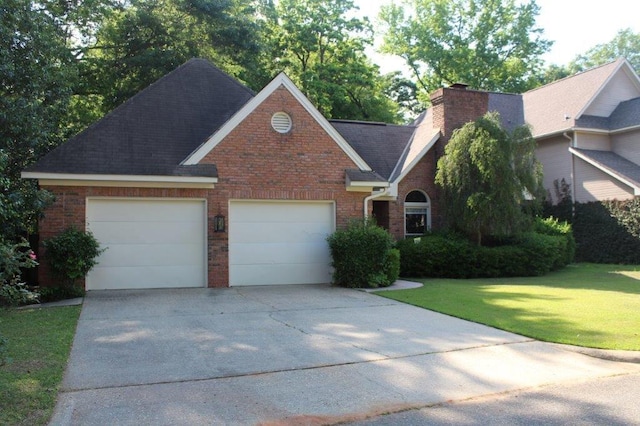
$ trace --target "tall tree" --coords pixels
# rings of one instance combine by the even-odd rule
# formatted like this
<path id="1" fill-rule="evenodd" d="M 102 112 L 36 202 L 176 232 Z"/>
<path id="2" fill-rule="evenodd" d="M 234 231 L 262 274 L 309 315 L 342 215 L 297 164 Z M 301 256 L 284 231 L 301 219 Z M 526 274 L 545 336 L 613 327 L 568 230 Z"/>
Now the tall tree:
<path id="1" fill-rule="evenodd" d="M 34 230 L 36 217 L 47 199 L 46 194 L 38 190 L 34 182 L 19 179 L 21 171 L 62 140 L 60 125 L 64 118 L 75 79 L 75 70 L 71 55 L 66 45 L 66 37 L 52 15 L 42 3 L 28 0 L 4 0 L 0 6 L 0 176 L 0 231 L 5 239 L 14 240 L 21 234 Z"/>
<path id="2" fill-rule="evenodd" d="M 519 127 L 510 133 L 502 127 L 498 113 L 489 113 L 473 122 L 468 123 L 454 132 L 446 147 L 444 156 L 439 159 L 437 166 L 436 182 L 442 189 L 442 198 L 449 224 L 475 239 L 480 245 L 485 236 L 505 236 L 512 235 L 526 228 L 531 223 L 522 208 L 526 198 L 531 198 L 538 203 L 542 200 L 542 169 L 535 157 L 535 142 L 527 126 Z"/>
<path id="3" fill-rule="evenodd" d="M 584 53 L 577 56 L 569 65 L 570 71 L 575 72 L 581 71 L 613 61 L 621 57 L 626 58 L 638 73 L 640 70 L 640 33 L 634 33 L 630 28 L 626 28 L 619 31 L 613 39 L 606 43 L 596 45 Z"/>
<path id="4" fill-rule="evenodd" d="M 403 0 L 400 5 L 392 4 L 382 8 L 380 17 L 384 27 L 384 38 L 383 51 L 402 57 L 413 72 L 415 78 L 422 91 L 422 99 L 426 100 L 430 92 L 442 86 L 457 83 L 465 83 L 476 89 L 493 90 L 519 93 L 536 85 L 535 78 L 542 64 L 540 56 L 548 50 L 552 43 L 542 38 L 542 29 L 535 26 L 539 8 L 534 0 L 523 2 L 514 0 Z"/>
<path id="5" fill-rule="evenodd" d="M 372 29 L 368 20 L 348 16 L 357 9 L 352 0 L 279 0 L 273 11 L 269 39 L 270 37 L 274 72 L 285 71 L 326 117 L 392 122 L 399 120 L 397 105 L 384 94 L 385 82 L 378 69 L 365 55 L 365 48 L 372 43 Z"/>
<path id="6" fill-rule="evenodd" d="M 88 82 L 84 95 L 101 97 L 103 106 L 102 112 L 107 112 L 192 57 L 203 57 L 212 61 L 223 70 L 249 83 L 260 79 L 263 73 L 256 61 L 260 52 L 260 24 L 256 10 L 257 1 L 233 0 L 220 1 L 214 0 L 131 0 L 122 7 L 114 10 L 102 24 L 96 34 L 95 42 L 84 49 L 83 70 Z"/>

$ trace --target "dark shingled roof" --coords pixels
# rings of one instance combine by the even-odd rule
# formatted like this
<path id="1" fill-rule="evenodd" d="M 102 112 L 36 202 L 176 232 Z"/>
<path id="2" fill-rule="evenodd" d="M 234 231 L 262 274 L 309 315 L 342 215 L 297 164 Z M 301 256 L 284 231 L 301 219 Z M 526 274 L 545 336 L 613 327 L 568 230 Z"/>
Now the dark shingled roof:
<path id="1" fill-rule="evenodd" d="M 411 125 L 407 126 L 378 123 L 341 120 L 330 120 L 331 124 L 374 171 L 386 180 L 390 179 L 392 173 L 417 127 Z"/>
<path id="2" fill-rule="evenodd" d="M 25 171 L 49 173 L 146 175 L 204 176 L 217 177 L 215 165 L 179 166 L 181 162 L 203 143 L 253 97 L 253 92 L 205 60 L 192 59 L 122 104 L 102 119 L 48 154 Z"/>
<path id="3" fill-rule="evenodd" d="M 620 103 L 609 117 L 604 117 L 587 115 L 583 115 L 580 119 L 576 120 L 576 124 L 578 127 L 607 130 L 617 130 L 640 125 L 640 98 L 634 98 Z"/>
<path id="4" fill-rule="evenodd" d="M 573 148 L 573 149 L 605 169 L 616 175 L 617 175 L 631 182 L 638 187 L 640 187 L 640 166 L 610 151 L 602 151 L 581 149 Z"/>
<path id="5" fill-rule="evenodd" d="M 522 95 L 516 94 L 512 94 L 494 93 L 489 93 L 488 106 L 488 111 L 497 111 L 500 115 L 501 121 L 504 128 L 509 131 L 513 131 L 517 127 L 525 124 L 524 115 L 524 107 L 522 97 Z"/>

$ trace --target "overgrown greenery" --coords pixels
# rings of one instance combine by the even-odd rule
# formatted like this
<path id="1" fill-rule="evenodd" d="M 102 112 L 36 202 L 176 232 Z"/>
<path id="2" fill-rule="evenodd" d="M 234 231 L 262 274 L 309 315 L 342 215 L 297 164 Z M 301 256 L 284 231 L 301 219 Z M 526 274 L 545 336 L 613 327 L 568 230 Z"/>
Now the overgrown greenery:
<path id="1" fill-rule="evenodd" d="M 332 264 L 334 268 L 333 283 L 340 286 L 354 288 L 370 288 L 385 287 L 390 285 L 398 279 L 400 267 L 400 253 L 393 246 L 393 239 L 389 233 L 370 220 L 363 221 L 352 221 L 345 229 L 338 230 L 327 238 L 332 258 Z"/>
<path id="2" fill-rule="evenodd" d="M 57 236 L 45 241 L 44 245 L 47 251 L 47 259 L 51 267 L 52 272 L 61 279 L 63 285 L 69 287 L 75 286 L 78 280 L 84 278 L 97 262 L 96 259 L 105 249 L 101 249 L 98 242 L 90 231 L 81 231 L 72 227 L 67 229 Z"/>
<path id="3" fill-rule="evenodd" d="M 448 226 L 467 235 L 481 245 L 484 237 L 490 236 L 505 238 L 531 229 L 532 215 L 527 213 L 523 207 L 525 203 L 533 206 L 542 202 L 542 168 L 535 156 L 536 144 L 528 127 L 518 127 L 511 132 L 506 131 L 501 124 L 499 114 L 492 112 L 454 131 L 450 140 L 446 146 L 444 155 L 438 160 L 437 167 L 436 182 L 442 190 L 442 203 Z"/>
<path id="4" fill-rule="evenodd" d="M 35 254 L 31 251 L 29 244 L 25 241 L 14 243 L 0 239 L 0 306 L 15 306 L 34 303 L 38 303 L 38 294 L 30 290 L 21 279 L 21 270 L 31 268 L 37 265 Z"/>
<path id="5" fill-rule="evenodd" d="M 540 277 L 460 280 L 444 279 L 423 279 L 424 287 L 417 289 L 378 293 L 383 296 L 429 309 L 545 341 L 590 347 L 612 349 L 640 350 L 638 327 L 640 323 L 640 266 L 575 264 Z"/>
<path id="6" fill-rule="evenodd" d="M 0 343 L 0 425 L 43 425 L 47 424 L 54 408 L 58 391 L 67 362 L 81 307 L 70 307 L 20 310 L 0 310 L 0 333 L 7 338 L 5 347 L 7 362 L 2 366 L 2 346 Z"/>

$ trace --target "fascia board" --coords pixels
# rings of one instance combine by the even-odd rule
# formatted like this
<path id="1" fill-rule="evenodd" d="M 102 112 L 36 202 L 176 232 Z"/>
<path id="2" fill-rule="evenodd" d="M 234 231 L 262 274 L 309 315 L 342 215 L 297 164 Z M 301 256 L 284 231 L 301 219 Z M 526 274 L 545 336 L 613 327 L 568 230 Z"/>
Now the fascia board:
<path id="1" fill-rule="evenodd" d="M 198 184 L 214 184 L 218 182 L 218 178 L 214 177 L 182 176 L 139 175 L 124 175 L 102 174 L 82 174 L 60 173 L 26 172 L 22 172 L 20 176 L 24 179 L 33 179 L 53 181 L 72 181 L 83 182 L 87 181 L 98 182 L 110 182 L 161 183 L 170 183 L 187 184 L 191 183 Z"/>

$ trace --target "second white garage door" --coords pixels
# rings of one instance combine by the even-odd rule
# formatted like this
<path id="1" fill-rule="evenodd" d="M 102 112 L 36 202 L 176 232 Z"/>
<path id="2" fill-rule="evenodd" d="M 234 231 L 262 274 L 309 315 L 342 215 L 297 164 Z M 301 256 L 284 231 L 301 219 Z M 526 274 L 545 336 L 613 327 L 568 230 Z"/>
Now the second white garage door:
<path id="1" fill-rule="evenodd" d="M 229 222 L 229 269 L 231 286 L 254 285 L 327 283 L 331 281 L 330 255 L 326 237 L 335 230 L 335 211 L 333 202 L 276 202 L 254 201 L 236 201 L 230 203 Z"/>
<path id="2" fill-rule="evenodd" d="M 98 259 L 99 263 L 88 273 L 86 285 L 88 290 L 113 289 L 168 288 L 175 287 L 204 287 L 206 278 L 205 255 L 206 221 L 204 200 L 130 199 L 88 198 L 87 203 L 87 227 L 106 250 Z"/>

